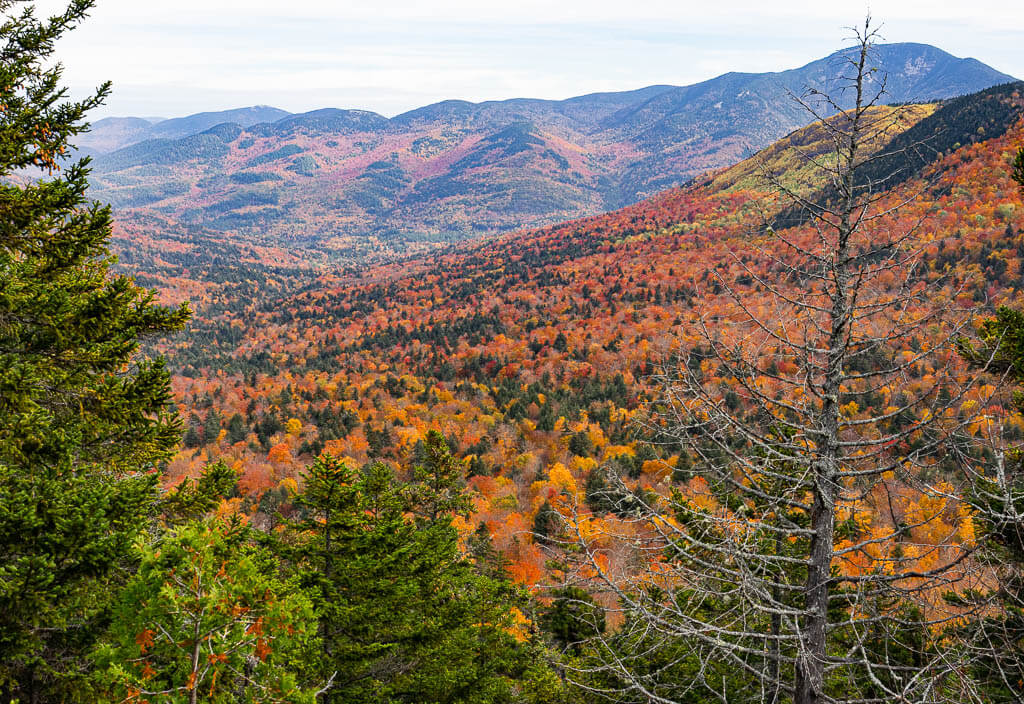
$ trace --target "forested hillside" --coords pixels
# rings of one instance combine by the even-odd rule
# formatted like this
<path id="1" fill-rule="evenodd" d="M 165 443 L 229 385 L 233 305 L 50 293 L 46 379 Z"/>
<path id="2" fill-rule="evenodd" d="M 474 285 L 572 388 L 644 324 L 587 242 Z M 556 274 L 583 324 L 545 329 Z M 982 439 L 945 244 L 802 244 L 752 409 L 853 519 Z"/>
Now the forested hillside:
<path id="1" fill-rule="evenodd" d="M 759 74 L 730 73 L 692 86 L 651 86 L 635 91 L 586 95 L 559 101 L 520 99 L 474 103 L 453 100 L 419 108 L 390 119 L 364 110 L 324 109 L 290 116 L 269 108 L 252 108 L 164 121 L 144 128 L 120 150 L 95 151 L 92 194 L 115 205 L 122 223 L 145 222 L 151 236 L 173 238 L 177 225 L 200 227 L 229 236 L 240 233 L 267 246 L 283 246 L 342 261 L 358 261 L 433 248 L 442 243 L 553 223 L 621 207 L 714 169 L 735 163 L 806 123 L 806 112 L 791 98 L 810 89 L 839 96 L 839 106 L 847 105 L 851 96 L 835 90 L 850 52 L 846 49 L 793 70 Z M 878 45 L 875 60 L 887 77 L 888 101 L 903 102 L 950 98 L 1012 79 L 972 59 L 959 59 L 931 46 L 917 44 Z M 130 126 L 120 123 L 96 124 L 113 141 Z M 169 218 L 172 226 L 155 230 L 152 216 Z"/>
<path id="2" fill-rule="evenodd" d="M 68 102 L 53 49 L 93 6 L 77 0 L 52 18 L 0 2 L 0 474 L 0 703 L 583 704 L 626 703 L 833 704 L 1019 702 L 1024 692 L 1024 486 L 1021 446 L 1024 424 L 1024 83 L 1007 83 L 939 102 L 892 104 L 872 63 L 877 33 L 868 17 L 843 59 L 846 97 L 837 109 L 796 129 L 752 157 L 613 212 L 356 265 L 371 240 L 306 237 L 323 248 L 295 248 L 237 225 L 278 204 L 267 185 L 319 167 L 295 142 L 253 154 L 235 143 L 262 132 L 380 128 L 373 113 L 316 112 L 246 129 L 232 125 L 111 155 L 156 180 L 119 184 L 141 198 L 168 201 L 198 187 L 173 178 L 182 150 L 244 166 L 226 178 L 253 190 L 199 206 L 225 222 L 180 222 L 185 208 L 140 209 L 116 225 L 110 208 L 90 200 L 88 161 L 67 156 L 110 85 Z M 460 155 L 467 168 L 546 147 L 546 138 L 517 121 Z M 374 162 L 357 178 L 366 188 L 407 183 L 400 159 Z M 926 66 L 911 61 L 891 84 L 915 87 Z M 629 117 L 645 125 L 664 90 Z M 439 111 L 464 116 L 474 109 L 443 103 Z M 956 87 L 950 62 L 934 61 Z"/>
<path id="3" fill-rule="evenodd" d="M 546 557 L 528 535 L 541 505 L 566 485 L 592 494 L 605 467 L 626 473 L 637 492 L 656 486 L 681 458 L 647 443 L 635 419 L 655 391 L 648 377 L 672 353 L 686 344 L 697 314 L 713 314 L 724 294 L 723 279 L 757 301 L 758 284 L 741 263 L 766 276 L 771 266 L 749 241 L 761 225 L 755 161 L 745 161 L 695 186 L 673 190 L 620 211 L 357 273 L 323 274 L 297 294 L 260 303 L 220 299 L 168 353 L 177 372 L 174 386 L 187 423 L 186 444 L 169 468 L 168 478 L 192 474 L 212 459 L 225 457 L 244 472 L 242 481 L 253 507 L 277 508 L 278 486 L 323 450 L 360 464 L 374 458 L 402 461 L 430 428 L 442 432 L 464 464 L 477 493 L 477 520 L 487 522 L 523 581 L 541 580 Z M 924 217 L 930 232 L 923 278 L 946 276 L 934 295 L 976 301 L 980 314 L 1012 299 L 1020 287 L 1018 233 L 1022 225 L 1019 195 L 1005 168 L 1021 133 L 1019 84 L 993 89 L 960 102 L 911 109 L 894 129 L 896 143 L 910 126 L 922 134 L 961 135 L 933 154 L 924 172 L 908 157 L 907 178 L 892 198 L 914 195 L 901 217 L 909 222 Z M 827 147 L 815 126 L 794 133 L 765 152 L 763 163 L 800 181 L 799 161 Z M 981 131 L 961 114 L 964 103 L 990 120 Z M 875 401 L 884 409 L 892 400 L 880 394 Z M 907 351 L 928 341 L 907 339 Z"/>
<path id="4" fill-rule="evenodd" d="M 712 687 L 736 642 L 738 624 L 704 655 L 672 656 L 662 674 L 649 674 L 651 648 L 671 654 L 683 641 L 642 614 L 655 607 L 687 620 L 653 595 L 629 597 L 628 585 L 686 584 L 690 579 L 673 560 L 644 561 L 662 546 L 676 546 L 693 509 L 735 526 L 741 507 L 705 478 L 736 437 L 727 433 L 720 449 L 664 434 L 666 393 L 677 393 L 665 382 L 679 372 L 714 390 L 713 409 L 742 418 L 754 392 L 776 401 L 789 398 L 785 379 L 798 370 L 800 358 L 763 350 L 753 360 L 751 386 L 727 366 L 746 315 L 779 327 L 788 322 L 765 298 L 798 296 L 802 283 L 785 251 L 812 252 L 816 231 L 785 197 L 763 185 L 773 179 L 813 209 L 835 201 L 838 193 L 811 168 L 832 154 L 835 120 L 798 130 L 757 156 L 696 183 L 612 213 L 356 272 L 326 273 L 280 299 L 234 306 L 223 298 L 178 343 L 165 348 L 178 371 L 173 386 L 187 427 L 183 447 L 164 476 L 172 484 L 219 459 L 241 473 L 234 505 L 267 530 L 298 510 L 294 492 L 304 467 L 318 455 L 337 457 L 352 467 L 376 461 L 400 467 L 415 461 L 431 437 L 444 438 L 466 479 L 471 511 L 455 523 L 464 541 L 487 540 L 508 578 L 531 589 L 541 606 L 538 622 L 600 674 L 595 682 L 584 668 L 574 678 L 624 694 L 641 687 L 676 698 Z M 892 363 L 898 383 L 843 386 L 842 421 L 879 435 L 864 459 L 878 482 L 840 506 L 835 570 L 853 584 L 887 570 L 918 575 L 904 590 L 907 626 L 921 618 L 939 628 L 963 619 L 968 607 L 947 605 L 951 585 L 967 594 L 983 563 L 960 564 L 974 548 L 984 520 L 970 508 L 970 471 L 984 477 L 993 449 L 1024 434 L 1023 418 L 950 347 L 950 339 L 972 333 L 954 315 L 967 310 L 979 319 L 1013 303 L 1022 286 L 1021 193 L 1010 168 L 1023 138 L 1021 84 L 1010 84 L 938 105 L 867 108 L 861 117 L 877 127 L 861 146 L 877 154 L 857 176 L 886 232 L 906 232 L 914 258 L 894 266 L 892 244 L 864 252 L 881 304 L 910 294 L 908 331 L 868 345 L 849 362 L 849 377 L 880 374 Z M 898 668 L 886 657 L 884 682 L 864 689 L 866 701 L 885 701 L 898 687 Z M 962 458 L 930 449 L 948 431 L 959 437 Z M 749 684 L 725 679 L 720 686 L 738 700 Z M 866 616 L 887 643 L 889 616 Z M 899 644 L 923 658 L 943 657 L 925 645 Z M 690 682 L 693 657 L 715 669 Z M 937 412 L 951 430 L 927 430 Z M 748 489 L 747 510 L 758 510 L 759 493 Z M 698 607 L 701 619 L 724 607 L 714 603 Z"/>

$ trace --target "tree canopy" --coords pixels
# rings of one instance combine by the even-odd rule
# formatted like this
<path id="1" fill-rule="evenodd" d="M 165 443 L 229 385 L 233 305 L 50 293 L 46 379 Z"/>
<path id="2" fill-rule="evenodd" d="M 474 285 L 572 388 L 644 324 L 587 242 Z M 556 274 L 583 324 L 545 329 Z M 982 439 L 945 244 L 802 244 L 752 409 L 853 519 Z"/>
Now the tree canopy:
<path id="1" fill-rule="evenodd" d="M 0 690 L 4 697 L 35 701 L 58 682 L 78 675 L 78 659 L 95 634 L 95 621 L 102 618 L 108 583 L 150 514 L 160 463 L 171 455 L 179 439 L 179 422 L 172 406 L 168 372 L 162 359 L 139 356 L 140 341 L 182 328 L 189 315 L 187 307 L 167 308 L 155 305 L 153 293 L 136 285 L 129 276 L 111 274 L 111 209 L 87 199 L 88 159 L 67 162 L 74 136 L 86 129 L 85 113 L 102 102 L 110 88 L 105 84 L 85 100 L 71 100 L 61 83 L 62 67 L 52 61 L 55 42 L 84 18 L 92 1 L 74 0 L 65 11 L 45 20 L 36 18 L 31 7 L 12 0 L 1 0 L 0 83 Z"/>

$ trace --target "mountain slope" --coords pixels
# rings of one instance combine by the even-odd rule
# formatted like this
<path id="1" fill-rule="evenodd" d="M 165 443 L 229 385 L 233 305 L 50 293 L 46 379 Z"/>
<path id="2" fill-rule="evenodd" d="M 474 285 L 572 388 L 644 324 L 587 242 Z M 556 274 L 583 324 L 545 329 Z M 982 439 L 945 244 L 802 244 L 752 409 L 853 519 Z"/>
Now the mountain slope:
<path id="1" fill-rule="evenodd" d="M 244 232 L 270 244 L 333 249 L 337 256 L 356 259 L 373 254 L 401 252 L 424 241 L 448 241 L 527 226 L 539 226 L 621 206 L 738 160 L 803 125 L 807 113 L 791 97 L 807 88 L 835 93 L 850 54 L 839 52 L 799 68 L 770 74 L 728 74 L 688 87 L 654 86 L 630 92 L 593 94 L 560 101 L 521 99 L 480 103 L 445 101 L 389 119 L 368 111 L 324 109 L 254 125 L 222 125 L 178 139 L 150 139 L 95 158 L 95 196 L 122 207 L 122 218 L 141 208 L 215 229 Z M 925 44 L 879 45 L 875 59 L 887 77 L 888 101 L 952 96 L 1006 81 L 1008 77 L 975 61 L 956 58 Z M 211 122 L 211 116 L 193 116 L 193 124 Z M 164 122 L 149 129 L 155 135 Z"/>
<path id="2" fill-rule="evenodd" d="M 222 111 L 197 113 L 186 117 L 155 121 L 138 118 L 104 118 L 92 124 L 90 130 L 78 138 L 78 150 L 93 154 L 103 154 L 151 139 L 172 139 L 190 136 L 224 123 L 232 123 L 245 127 L 279 120 L 292 114 L 269 106 L 253 106 Z"/>
<path id="3" fill-rule="evenodd" d="M 680 449 L 646 445 L 636 414 L 656 390 L 649 375 L 666 356 L 693 345 L 692 325 L 729 319 L 728 297 L 718 280 L 726 280 L 743 299 L 759 306 L 765 295 L 749 272 L 786 286 L 785 267 L 773 258 L 783 250 L 763 230 L 756 205 L 768 196 L 750 176 L 763 163 L 800 182 L 801 153 L 822 154 L 822 132 L 814 126 L 793 133 L 751 161 L 611 213 L 453 247 L 428 256 L 375 267 L 310 271 L 273 265 L 275 252 L 246 249 L 228 268 L 250 261 L 266 262 L 251 274 L 233 270 L 226 286 L 203 253 L 201 232 L 178 246 L 191 248 L 184 263 L 207 278 L 193 330 L 168 348 L 177 371 L 176 390 L 193 432 L 193 447 L 183 448 L 168 470 L 171 478 L 196 472 L 205 462 L 220 457 L 241 469 L 247 503 L 271 516 L 283 482 L 323 449 L 359 463 L 406 458 L 429 428 L 443 432 L 466 467 L 475 500 L 475 521 L 487 526 L 521 582 L 539 579 L 545 568 L 544 552 L 528 535 L 542 503 L 565 491 L 585 501 L 605 469 L 615 469 L 637 493 L 664 490 L 681 458 Z M 1024 138 L 1024 85 L 1017 84 L 944 105 L 911 107 L 912 118 L 895 125 L 891 139 L 872 145 L 882 152 L 904 143 L 907 134 L 976 135 L 980 138 L 929 153 L 877 207 L 905 202 L 903 214 L 872 226 L 917 230 L 924 258 L 915 276 L 923 295 L 983 311 L 1024 293 L 1024 202 L 1007 166 Z M 519 130 L 483 148 L 484 153 L 513 158 L 544 147 L 530 132 Z M 873 402 L 880 410 L 935 370 L 912 363 L 902 389 L 881 388 Z M 388 162 L 369 169 L 383 188 L 405 178 Z M 807 226 L 785 230 L 786 240 L 811 246 L 816 233 Z M 898 353 L 911 357 L 930 340 L 910 339 Z M 253 281 L 271 281 L 274 291 L 263 296 Z M 299 420 L 297 434 L 283 429 L 290 417 Z M 978 115 L 989 135 L 977 135 Z M 153 268 L 170 277 L 170 266 Z"/>
<path id="4" fill-rule="evenodd" d="M 91 153 L 104 153 L 114 151 L 125 146 L 146 140 L 155 123 L 150 120 L 134 117 L 111 117 L 99 120 L 91 124 L 89 131 L 80 135 L 76 138 L 80 151 Z"/>

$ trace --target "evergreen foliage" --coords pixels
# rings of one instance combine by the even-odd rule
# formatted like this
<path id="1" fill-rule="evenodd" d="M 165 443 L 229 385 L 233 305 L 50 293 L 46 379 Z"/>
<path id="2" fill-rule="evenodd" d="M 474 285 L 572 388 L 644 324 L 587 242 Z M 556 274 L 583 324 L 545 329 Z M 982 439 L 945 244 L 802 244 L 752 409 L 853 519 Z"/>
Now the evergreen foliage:
<path id="1" fill-rule="evenodd" d="M 194 391 L 184 444 L 207 452 L 253 439 L 276 456 L 320 455 L 297 486 L 292 476 L 268 473 L 269 482 L 238 502 L 274 519 L 273 529 L 261 533 L 228 514 L 237 496 L 237 472 L 220 460 L 160 495 L 160 470 L 182 435 L 163 361 L 139 356 L 140 341 L 182 328 L 189 310 L 162 307 L 132 279 L 112 273 L 110 209 L 85 198 L 90 162 L 63 163 L 87 111 L 107 96 L 107 84 L 82 101 L 69 100 L 51 60 L 55 41 L 84 18 L 94 0 L 72 0 L 63 14 L 41 21 L 18 0 L 0 0 L 0 622 L 0 704 L 51 702 L 497 704 L 590 701 L 739 702 L 909 701 L 934 666 L 970 654 L 970 668 L 942 672 L 934 701 L 957 699 L 956 678 L 971 675 L 989 702 L 1020 701 L 1024 690 L 1024 457 L 993 452 L 994 477 L 979 477 L 972 500 L 981 526 L 988 592 L 949 596 L 966 614 L 942 641 L 913 597 L 924 590 L 872 569 L 840 573 L 841 541 L 903 541 L 908 530 L 894 518 L 881 537 L 865 534 L 844 494 L 905 466 L 904 449 L 923 456 L 945 448 L 936 436 L 914 437 L 918 409 L 900 392 L 874 422 L 887 444 L 880 461 L 844 452 L 838 431 L 849 403 L 879 407 L 878 388 L 844 387 L 851 379 L 921 375 L 918 366 L 887 367 L 899 330 L 871 339 L 848 335 L 858 298 L 849 293 L 850 261 L 872 270 L 892 247 L 850 248 L 852 205 L 840 212 L 838 255 L 803 272 L 835 280 L 829 349 L 802 355 L 808 374 L 780 354 L 765 368 L 724 351 L 717 337 L 691 349 L 682 371 L 716 418 L 684 414 L 668 438 L 680 451 L 668 477 L 651 470 L 666 453 L 631 435 L 624 409 L 638 406 L 637 389 L 614 368 L 567 374 L 565 365 L 642 341 L 628 336 L 537 335 L 526 341 L 532 354 L 558 352 L 541 377 L 522 384 L 504 352 L 453 353 L 507 335 L 499 305 L 445 321 L 396 322 L 308 358 L 308 369 L 334 369 L 338 356 L 416 346 L 419 375 L 434 379 L 416 390 L 420 403 L 485 398 L 509 429 L 514 420 L 551 446 L 533 456 L 493 428 L 471 438 L 428 430 L 407 465 L 397 466 L 406 437 L 397 416 L 360 414 L 367 402 L 380 412 L 415 384 L 397 371 L 341 396 L 290 381 L 266 406 L 224 405 L 223 389 Z M 858 133 L 833 135 L 850 146 L 841 187 L 817 194 L 801 208 L 828 208 L 839 192 L 897 183 L 920 171 L 931 153 L 916 150 L 926 127 L 940 151 L 1008 127 L 1016 115 L 1003 87 L 986 92 L 985 100 L 959 99 L 890 144 L 888 158 L 857 157 Z M 466 521 L 476 504 L 524 506 L 525 492 L 487 495 L 487 477 L 471 502 L 464 476 L 503 473 L 500 453 L 512 450 L 524 460 L 499 476 L 534 467 L 541 491 L 529 495 L 534 515 L 521 514 L 516 536 L 492 535 L 495 512 L 474 527 Z M 960 352 L 973 365 L 1024 384 L 1024 314 L 1003 307 Z M 607 545 L 568 545 L 574 526 L 553 493 L 543 462 L 567 450 L 584 477 L 585 525 Z M 582 239 L 569 238 L 510 259 L 500 273 L 543 286 L 571 284 L 555 266 L 587 252 Z M 379 285 L 317 310 L 281 306 L 276 321 L 365 316 L 397 292 Z M 222 155 L 238 128 L 222 127 L 186 141 L 157 145 L 160 159 Z M 186 375 L 203 366 L 255 376 L 277 370 L 279 357 L 263 349 L 246 359 L 222 359 L 191 350 Z M 744 386 L 760 374 L 811 389 L 817 401 L 777 417 L 763 411 L 786 399 Z M 195 337 L 223 356 L 243 336 L 212 302 Z M 1020 247 L 1005 203 L 1006 235 L 973 254 L 994 282 L 1015 274 L 998 250 Z M 375 461 L 357 469 L 321 451 L 359 426 Z M 278 204 L 280 190 L 259 185 L 205 210 L 228 223 L 242 206 Z M 691 301 L 693 288 L 645 281 L 620 296 L 629 302 Z M 568 584 L 535 601 L 509 577 L 536 583 L 544 556 L 558 555 L 545 568 Z M 619 280 L 601 294 L 584 285 L 570 310 L 587 317 L 621 291 Z M 570 582 L 569 562 L 582 555 L 594 562 L 579 572 L 586 584 L 605 579 L 599 599 Z M 473 299 L 500 274 L 488 271 L 450 291 L 455 301 Z M 516 127 L 498 135 L 509 156 L 530 146 L 533 135 Z M 537 627 L 560 652 L 559 666 L 582 688 L 569 691 L 553 670 Z M 361 197 L 402 172 L 391 163 L 376 162 Z M 608 546 L 621 538 L 615 560 L 625 579 L 606 579 Z M 291 158 L 303 148 L 288 145 L 251 163 Z M 635 218 L 605 246 L 651 227 Z M 1012 176 L 1024 188 L 1024 147 L 1011 162 Z M 301 155 L 287 168 L 309 176 L 316 163 Z M 938 408 L 953 407 L 955 388 L 940 386 Z M 234 181 L 254 186 L 280 176 L 250 174 Z M 935 261 L 965 259 L 940 243 Z M 631 367 L 639 378 L 654 373 L 646 357 Z M 185 267 L 193 254 L 169 252 L 167 260 Z M 901 545 L 890 562 L 912 565 Z M 757 273 L 742 259 L 746 287 Z M 672 501 L 648 487 L 658 478 Z M 259 281 L 235 288 L 256 296 Z M 714 374 L 734 385 L 711 389 Z"/>
<path id="2" fill-rule="evenodd" d="M 470 501 L 464 492 L 465 486 L 462 467 L 451 454 L 446 441 L 441 433 L 432 429 L 427 434 L 419 449 L 419 463 L 413 467 L 413 481 L 409 486 L 410 494 L 409 498 L 414 512 L 420 519 L 431 523 L 436 522 L 444 515 L 467 515 L 470 508 Z"/>
<path id="3" fill-rule="evenodd" d="M 990 702 L 1018 702 L 1024 695 L 1024 453 L 1018 448 L 999 458 L 984 476 L 979 476 L 975 482 L 973 499 L 979 526 L 984 537 L 982 559 L 986 558 L 997 581 L 994 589 L 950 600 L 961 603 L 973 600 L 983 617 L 960 631 L 964 646 L 975 653 L 974 675 Z M 960 343 L 961 353 L 974 368 L 1002 375 L 1019 386 L 1014 391 L 1012 404 L 1020 412 L 1024 407 L 1024 394 L 1019 387 L 1024 381 L 1024 312 L 1001 305 L 994 317 L 984 320 L 978 330 L 978 344 Z M 1024 149 L 1017 159 L 1024 163 Z"/>
<path id="4" fill-rule="evenodd" d="M 237 473 L 220 460 L 205 467 L 201 476 L 195 479 L 186 478 L 176 487 L 164 495 L 157 504 L 164 521 L 171 524 L 178 524 L 202 518 L 212 512 L 221 500 L 235 490 L 238 478 Z"/>
<path id="5" fill-rule="evenodd" d="M 535 541 L 546 543 L 550 540 L 555 539 L 561 527 L 561 519 L 559 514 L 551 505 L 549 501 L 545 499 L 535 514 L 533 525 L 533 533 Z"/>
<path id="6" fill-rule="evenodd" d="M 464 510 L 466 497 L 456 489 L 455 465 L 440 434 L 429 434 L 424 445 L 424 465 L 414 468 L 412 482 L 402 482 L 385 464 L 373 463 L 356 472 L 328 454 L 320 457 L 306 473 L 304 490 L 294 501 L 305 513 L 305 519 L 293 523 L 292 546 L 282 548 L 315 602 L 323 648 L 312 664 L 319 678 L 332 683 L 321 702 L 501 702 L 546 701 L 548 685 L 537 686 L 553 676 L 537 657 L 537 647 L 523 630 L 526 593 L 497 575 L 484 550 L 478 551 L 479 566 L 462 556 L 453 520 L 456 511 Z"/>
<path id="7" fill-rule="evenodd" d="M 118 599 L 107 644 L 97 654 L 107 695 L 112 702 L 159 702 L 170 704 L 205 702 L 280 702 L 312 704 L 315 694 L 298 686 L 295 671 L 315 641 L 315 620 L 310 602 L 300 591 L 276 578 L 272 554 L 251 544 L 247 530 L 236 520 L 205 520 L 185 525 L 143 550 L 140 567 Z"/>
<path id="8" fill-rule="evenodd" d="M 186 307 L 170 309 L 154 305 L 153 294 L 126 277 L 110 274 L 110 209 L 86 199 L 88 160 L 63 163 L 73 137 L 85 130 L 84 115 L 108 95 L 108 84 L 81 101 L 71 101 L 61 83 L 62 68 L 51 61 L 56 40 L 83 20 L 92 0 L 73 0 L 63 12 L 43 21 L 16 0 L 0 0 L 0 307 L 0 697 L 30 702 L 60 699 L 59 691 L 82 673 L 82 657 L 99 631 L 114 570 L 145 523 L 154 499 L 158 465 L 171 454 L 180 436 L 180 423 L 170 406 L 169 377 L 162 360 L 143 360 L 136 355 L 141 339 L 179 329 L 189 316 Z"/>
<path id="9" fill-rule="evenodd" d="M 589 594 L 579 587 L 569 586 L 555 591 L 552 595 L 553 602 L 543 613 L 541 623 L 544 629 L 561 649 L 578 654 L 585 643 L 605 632 L 606 624 L 604 609 L 597 605 Z"/>
<path id="10" fill-rule="evenodd" d="M 1024 147 L 1021 147 L 1018 151 L 1014 159 L 1012 166 L 1012 177 L 1020 186 L 1023 192 L 1024 190 Z"/>

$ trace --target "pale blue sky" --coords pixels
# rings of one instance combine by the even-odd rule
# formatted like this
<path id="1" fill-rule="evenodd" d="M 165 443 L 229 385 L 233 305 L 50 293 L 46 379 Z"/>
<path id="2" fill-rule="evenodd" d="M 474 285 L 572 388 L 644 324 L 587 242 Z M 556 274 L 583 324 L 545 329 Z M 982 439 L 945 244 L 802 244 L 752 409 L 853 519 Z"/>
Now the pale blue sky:
<path id="1" fill-rule="evenodd" d="M 756 72 L 789 69 L 821 57 L 846 44 L 844 26 L 862 19 L 869 6 L 861 2 L 840 4 L 806 0 L 690 2 L 679 0 L 435 0 L 429 3 L 406 0 L 292 0 L 100 0 L 90 19 L 60 44 L 59 54 L 66 67 L 66 79 L 78 92 L 105 79 L 114 80 L 114 94 L 95 118 L 110 115 L 172 116 L 265 103 L 295 112 L 325 107 L 370 109 L 389 116 L 445 98 L 479 100 L 515 97 L 563 98 L 598 91 L 631 89 L 658 83 L 682 85 L 701 81 L 731 70 Z M 941 3 L 935 0 L 883 0 L 870 3 L 886 40 L 931 43 L 957 56 L 971 56 L 1013 76 L 1024 77 L 1024 3 L 1001 0 Z M 41 9 L 53 8 L 58 0 L 43 0 Z"/>

